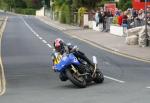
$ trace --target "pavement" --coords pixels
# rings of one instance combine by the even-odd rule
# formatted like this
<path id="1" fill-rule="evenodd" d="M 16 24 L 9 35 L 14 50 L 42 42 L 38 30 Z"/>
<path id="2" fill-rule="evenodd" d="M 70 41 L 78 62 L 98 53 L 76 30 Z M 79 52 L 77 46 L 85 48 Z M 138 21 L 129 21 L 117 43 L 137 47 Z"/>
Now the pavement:
<path id="1" fill-rule="evenodd" d="M 109 32 L 105 32 L 95 31 L 91 29 L 84 29 L 80 27 L 68 25 L 66 24 L 62 24 L 57 21 L 52 20 L 49 18 L 45 16 L 44 17 L 36 16 L 36 18 L 37 18 L 43 22 L 51 26 L 60 30 L 66 34 L 78 39 L 79 39 L 85 42 L 89 43 L 89 44 L 94 46 L 105 50 L 114 54 L 120 55 L 122 56 L 136 60 L 137 60 L 150 63 L 150 46 L 146 47 L 140 47 L 137 45 L 127 45 L 125 42 L 125 37 L 122 37 L 111 34 Z"/>

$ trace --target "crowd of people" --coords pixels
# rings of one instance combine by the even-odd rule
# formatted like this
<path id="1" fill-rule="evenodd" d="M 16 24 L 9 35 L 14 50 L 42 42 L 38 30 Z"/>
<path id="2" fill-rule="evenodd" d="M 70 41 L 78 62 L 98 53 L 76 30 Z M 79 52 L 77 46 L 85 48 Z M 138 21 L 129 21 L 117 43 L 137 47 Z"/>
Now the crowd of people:
<path id="1" fill-rule="evenodd" d="M 127 9 L 126 11 L 122 11 L 117 9 L 113 12 L 106 8 L 107 9 L 100 8 L 96 10 L 95 13 L 94 18 L 96 22 L 96 26 L 101 25 L 102 25 L 102 31 L 108 32 L 110 27 L 110 24 L 113 23 L 118 25 L 121 26 L 128 28 L 129 28 L 145 25 L 145 19 L 146 21 L 145 17 L 146 15 L 144 14 L 146 14 L 145 10 L 141 9 L 140 10 L 136 10 L 132 8 Z M 150 21 L 150 8 L 147 8 L 147 20 Z M 112 22 L 115 21 L 117 22 Z"/>

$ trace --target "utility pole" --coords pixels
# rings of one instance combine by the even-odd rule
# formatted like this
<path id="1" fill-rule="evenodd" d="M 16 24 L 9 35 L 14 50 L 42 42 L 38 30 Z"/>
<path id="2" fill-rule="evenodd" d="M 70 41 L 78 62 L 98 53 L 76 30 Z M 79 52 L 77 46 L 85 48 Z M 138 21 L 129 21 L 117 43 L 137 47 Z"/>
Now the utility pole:
<path id="1" fill-rule="evenodd" d="M 150 45 L 149 44 L 149 38 L 147 28 L 147 0 L 145 0 L 145 29 L 146 41 L 146 46 Z"/>

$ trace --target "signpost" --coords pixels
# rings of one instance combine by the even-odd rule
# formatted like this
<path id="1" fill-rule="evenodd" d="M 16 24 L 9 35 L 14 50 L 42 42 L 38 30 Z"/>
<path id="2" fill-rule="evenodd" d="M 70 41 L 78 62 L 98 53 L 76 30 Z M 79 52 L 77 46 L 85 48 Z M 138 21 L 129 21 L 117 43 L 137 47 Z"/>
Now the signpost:
<path id="1" fill-rule="evenodd" d="M 146 41 L 146 46 L 149 46 L 149 38 L 147 28 L 147 0 L 145 0 L 145 29 Z"/>

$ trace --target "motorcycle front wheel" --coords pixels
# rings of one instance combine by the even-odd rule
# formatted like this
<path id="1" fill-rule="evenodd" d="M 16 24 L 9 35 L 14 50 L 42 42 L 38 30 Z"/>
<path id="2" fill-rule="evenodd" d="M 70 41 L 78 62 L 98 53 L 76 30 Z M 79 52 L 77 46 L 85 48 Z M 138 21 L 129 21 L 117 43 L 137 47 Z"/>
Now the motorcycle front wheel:
<path id="1" fill-rule="evenodd" d="M 97 70 L 95 74 L 95 78 L 92 80 L 96 83 L 103 83 L 104 79 L 103 73 L 97 68 Z"/>
<path id="2" fill-rule="evenodd" d="M 78 76 L 76 72 L 75 74 L 71 69 L 67 69 L 66 72 L 66 74 L 69 80 L 76 86 L 81 88 L 85 88 L 87 85 L 86 81 L 83 76 Z"/>

